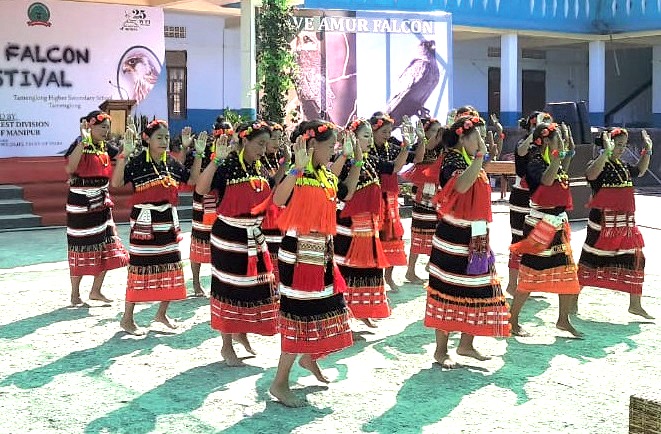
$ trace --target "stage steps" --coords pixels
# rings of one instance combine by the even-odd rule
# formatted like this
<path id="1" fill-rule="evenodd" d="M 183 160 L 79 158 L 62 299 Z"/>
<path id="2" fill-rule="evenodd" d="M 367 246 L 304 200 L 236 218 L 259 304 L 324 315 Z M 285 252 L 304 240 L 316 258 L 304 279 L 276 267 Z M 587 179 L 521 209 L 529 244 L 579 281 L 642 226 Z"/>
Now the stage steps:
<path id="1" fill-rule="evenodd" d="M 24 191 L 21 187 L 13 185 L 0 185 L 0 230 L 35 227 L 41 225 L 41 217 L 37 215 L 33 214 L 33 205 L 31 202 L 24 200 Z"/>

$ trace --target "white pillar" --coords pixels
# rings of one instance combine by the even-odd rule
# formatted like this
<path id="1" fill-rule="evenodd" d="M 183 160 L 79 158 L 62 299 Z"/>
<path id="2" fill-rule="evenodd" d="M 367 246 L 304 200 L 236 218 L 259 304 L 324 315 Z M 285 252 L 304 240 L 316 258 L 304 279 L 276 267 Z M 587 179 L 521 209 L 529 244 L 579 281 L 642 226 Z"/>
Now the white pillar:
<path id="1" fill-rule="evenodd" d="M 606 71 L 605 64 L 605 41 L 591 41 L 589 45 L 589 108 L 590 120 L 592 125 L 600 126 L 604 126 L 605 102 L 605 75 Z"/>
<path id="2" fill-rule="evenodd" d="M 243 111 L 249 111 L 254 116 L 256 113 L 257 102 L 255 89 L 256 83 L 256 49 L 255 34 L 256 30 L 255 25 L 255 0 L 241 0 L 240 42 L 241 52 L 240 51 L 241 63 L 241 103 Z"/>
<path id="3" fill-rule="evenodd" d="M 515 126 L 520 115 L 521 100 L 520 95 L 520 87 L 518 77 L 518 35 L 514 33 L 501 35 L 501 65 L 500 94 L 500 119 L 503 125 L 510 126 Z"/>
<path id="4" fill-rule="evenodd" d="M 653 126 L 658 128 L 661 127 L 661 45 L 657 46 L 653 46 L 652 67 L 653 68 L 652 75 L 653 84 L 652 85 L 652 116 Z"/>

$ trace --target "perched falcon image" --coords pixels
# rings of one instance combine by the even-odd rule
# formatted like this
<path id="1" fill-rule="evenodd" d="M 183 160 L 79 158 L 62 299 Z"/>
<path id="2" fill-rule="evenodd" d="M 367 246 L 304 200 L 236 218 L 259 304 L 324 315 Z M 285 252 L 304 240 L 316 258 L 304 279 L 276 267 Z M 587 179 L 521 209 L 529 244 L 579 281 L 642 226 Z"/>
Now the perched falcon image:
<path id="1" fill-rule="evenodd" d="M 404 115 L 411 116 L 415 115 L 420 116 L 428 116 L 429 112 L 424 105 L 434 89 L 438 85 L 440 78 L 440 71 L 436 60 L 435 41 L 431 40 L 420 41 L 417 52 L 415 56 L 410 63 L 399 77 L 399 87 L 400 91 L 393 96 L 388 103 L 385 112 L 389 114 L 398 124 Z"/>
<path id="2" fill-rule="evenodd" d="M 322 75 L 322 56 L 321 49 L 322 43 L 315 32 L 303 31 L 292 41 L 291 46 L 298 68 L 295 81 L 295 87 L 304 120 L 316 119 L 328 117 L 326 113 L 332 106 L 332 101 L 335 97 L 331 88 L 327 83 L 325 74 Z M 325 87 L 325 96 L 321 93 Z"/>
<path id="3" fill-rule="evenodd" d="M 121 81 L 127 84 L 125 87 L 129 94 L 127 98 L 136 100 L 138 104 L 145 99 L 155 84 L 161 71 L 161 67 L 159 62 L 149 50 L 141 47 L 134 47 L 125 53 L 120 63 L 120 71 Z"/>

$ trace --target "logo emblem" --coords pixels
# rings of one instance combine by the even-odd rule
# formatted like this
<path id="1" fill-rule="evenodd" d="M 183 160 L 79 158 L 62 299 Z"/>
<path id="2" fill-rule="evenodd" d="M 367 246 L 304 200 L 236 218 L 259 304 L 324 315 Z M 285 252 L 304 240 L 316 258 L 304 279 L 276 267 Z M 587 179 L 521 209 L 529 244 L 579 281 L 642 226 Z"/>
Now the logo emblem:
<path id="1" fill-rule="evenodd" d="M 37 25 L 42 26 L 49 27 L 53 24 L 49 21 L 50 19 L 50 12 L 48 8 L 45 4 L 38 2 L 31 4 L 28 8 L 27 13 L 29 20 L 27 23 L 28 26 L 35 26 Z"/>
<path id="2" fill-rule="evenodd" d="M 125 11 L 125 18 L 120 30 L 127 31 L 138 31 L 142 27 L 149 27 L 151 24 L 150 20 L 148 17 L 145 9 L 133 9 Z"/>

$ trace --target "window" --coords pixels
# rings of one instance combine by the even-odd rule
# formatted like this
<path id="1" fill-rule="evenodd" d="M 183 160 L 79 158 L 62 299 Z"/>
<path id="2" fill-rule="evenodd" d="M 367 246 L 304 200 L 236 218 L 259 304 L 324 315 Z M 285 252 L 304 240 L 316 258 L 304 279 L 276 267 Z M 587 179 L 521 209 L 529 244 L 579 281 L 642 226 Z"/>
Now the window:
<path id="1" fill-rule="evenodd" d="M 168 116 L 172 119 L 185 119 L 187 116 L 187 72 L 186 63 L 187 55 L 186 51 L 166 51 L 166 64 L 168 88 L 167 94 L 168 96 Z"/>
<path id="2" fill-rule="evenodd" d="M 166 26 L 168 25 L 164 26 L 164 35 L 166 38 L 185 39 L 186 37 L 186 27 L 180 26 Z"/>

